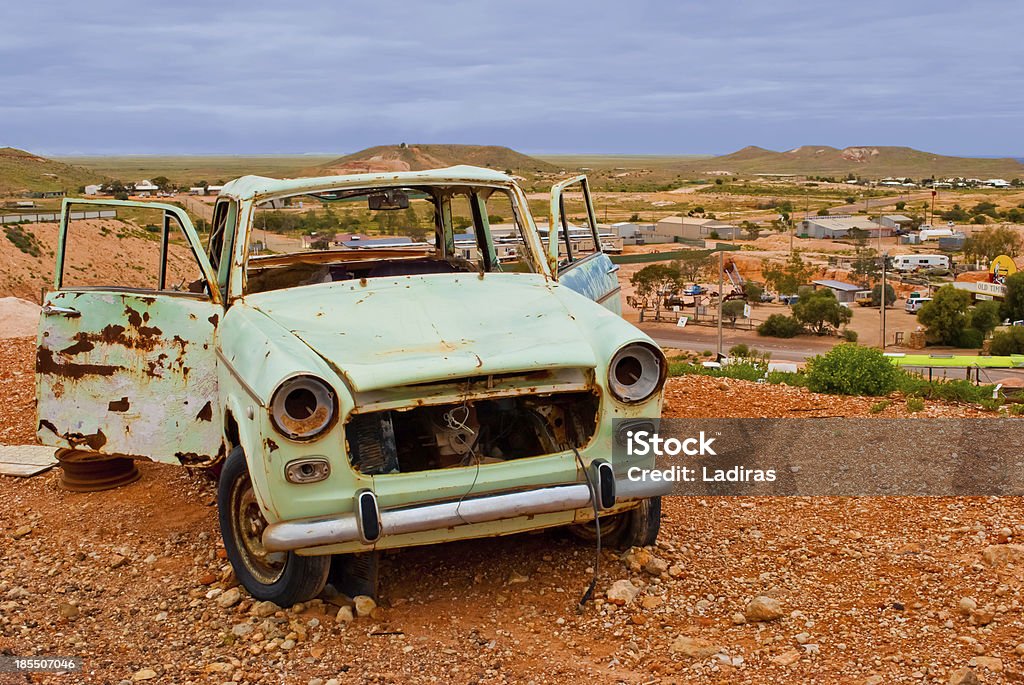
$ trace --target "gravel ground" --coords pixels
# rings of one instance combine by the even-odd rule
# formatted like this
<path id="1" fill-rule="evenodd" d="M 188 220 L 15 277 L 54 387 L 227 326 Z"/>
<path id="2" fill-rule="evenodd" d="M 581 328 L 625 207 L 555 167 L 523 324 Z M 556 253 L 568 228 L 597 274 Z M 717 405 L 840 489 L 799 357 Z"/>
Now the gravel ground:
<path id="1" fill-rule="evenodd" d="M 673 498 L 668 500 L 658 546 L 602 556 L 597 600 L 578 613 L 575 604 L 590 578 L 594 550 L 559 531 L 398 551 L 384 559 L 380 607 L 347 622 L 348 602 L 332 595 L 287 609 L 255 603 L 237 586 L 219 543 L 212 483 L 181 468 L 143 464 L 140 482 L 109 492 L 77 494 L 60 491 L 53 473 L 27 480 L 0 478 L 0 652 L 25 656 L 82 656 L 86 667 L 81 674 L 9 681 L 57 683 L 331 683 L 471 682 L 478 683 L 940 683 L 973 681 L 959 670 L 966 669 L 984 683 L 1024 682 L 1024 629 L 1020 593 L 1024 578 L 1024 503 L 1015 498 Z M 747 406 L 746 416 L 831 403 L 825 411 L 863 415 L 874 401 L 813 396 L 801 390 L 691 377 L 672 381 L 668 411 L 693 416 L 690 406 Z M 31 439 L 31 340 L 0 344 L 3 442 Z M 961 412 L 962 408 L 936 405 L 928 410 Z"/>

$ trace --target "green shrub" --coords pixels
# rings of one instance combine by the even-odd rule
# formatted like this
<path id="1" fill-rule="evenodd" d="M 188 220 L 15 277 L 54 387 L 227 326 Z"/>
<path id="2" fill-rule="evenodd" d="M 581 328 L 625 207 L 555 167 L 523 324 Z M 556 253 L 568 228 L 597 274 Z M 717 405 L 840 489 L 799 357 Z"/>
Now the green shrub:
<path id="1" fill-rule="evenodd" d="M 750 349 L 744 342 L 739 344 L 735 345 L 729 349 L 729 355 L 736 357 L 745 357 L 750 356 Z"/>
<path id="2" fill-rule="evenodd" d="M 991 397 L 989 397 L 982 400 L 978 403 L 983 409 L 990 411 L 998 411 L 1002 406 L 1002 401 Z"/>
<path id="3" fill-rule="evenodd" d="M 880 413 L 886 409 L 891 405 L 891 400 L 883 400 L 878 402 L 871 405 L 870 410 L 871 413 Z"/>
<path id="4" fill-rule="evenodd" d="M 1012 415 L 1019 416 L 1024 415 L 1024 404 L 1017 403 L 1009 406 L 1007 411 Z"/>
<path id="5" fill-rule="evenodd" d="M 806 373 L 809 387 L 812 391 L 817 392 L 852 395 L 885 395 L 896 389 L 899 378 L 899 371 L 881 351 L 873 348 L 862 347 L 852 343 L 843 343 L 832 348 L 828 353 L 811 358 L 807 363 Z"/>
<path id="6" fill-rule="evenodd" d="M 984 333 L 976 328 L 966 328 L 961 331 L 957 342 L 957 346 L 963 348 L 981 348 L 984 341 Z"/>
<path id="7" fill-rule="evenodd" d="M 930 382 L 923 377 L 901 370 L 897 382 L 897 390 L 909 396 L 918 396 L 947 401 L 963 402 L 977 404 L 992 397 L 994 386 L 990 385 L 975 385 L 971 382 L 963 379 L 953 380 L 939 380 Z"/>
<path id="8" fill-rule="evenodd" d="M 847 328 L 842 331 L 842 337 L 844 341 L 852 343 L 856 343 L 858 339 L 858 334 L 856 331 Z"/>
<path id="9" fill-rule="evenodd" d="M 34 257 L 39 257 L 41 253 L 40 245 L 37 238 L 32 232 L 25 229 L 19 224 L 5 225 L 4 230 L 6 237 L 23 253 L 28 254 Z"/>
<path id="10" fill-rule="evenodd" d="M 768 319 L 758 326 L 757 331 L 759 335 L 765 336 L 785 338 L 791 338 L 801 333 L 803 329 L 802 325 L 795 317 L 779 314 L 772 314 Z"/>
<path id="11" fill-rule="evenodd" d="M 906 399 L 906 407 L 909 412 L 917 412 L 922 411 L 925 407 L 923 399 L 915 397 L 911 397 Z"/>
<path id="12" fill-rule="evenodd" d="M 997 331 L 993 336 L 991 342 L 990 351 L 992 355 L 1003 356 L 1014 354 L 1024 354 L 1024 327 L 1020 326 L 1013 326 L 1006 330 L 1002 331 Z"/>

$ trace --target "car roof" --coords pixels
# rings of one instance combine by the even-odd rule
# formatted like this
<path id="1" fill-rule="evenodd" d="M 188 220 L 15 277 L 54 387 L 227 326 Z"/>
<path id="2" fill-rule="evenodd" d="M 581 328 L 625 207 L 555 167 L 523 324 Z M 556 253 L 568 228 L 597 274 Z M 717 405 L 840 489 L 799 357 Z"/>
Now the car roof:
<path id="1" fill-rule="evenodd" d="M 489 184 L 508 185 L 514 182 L 511 176 L 495 170 L 467 165 L 460 165 L 451 167 L 418 171 L 382 172 L 287 179 L 278 179 L 253 175 L 243 176 L 224 185 L 219 195 L 241 200 L 300 194 L 340 188 L 379 185 L 464 184 Z"/>

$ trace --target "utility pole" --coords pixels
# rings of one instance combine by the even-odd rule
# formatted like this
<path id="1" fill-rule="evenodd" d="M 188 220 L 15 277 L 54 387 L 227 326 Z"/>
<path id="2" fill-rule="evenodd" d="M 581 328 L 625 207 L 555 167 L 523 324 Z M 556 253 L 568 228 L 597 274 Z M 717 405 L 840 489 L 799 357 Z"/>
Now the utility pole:
<path id="1" fill-rule="evenodd" d="M 717 330 L 717 351 L 719 359 L 723 354 L 723 329 L 722 325 L 724 294 L 724 251 L 719 250 L 720 259 L 719 272 L 718 307 Z"/>
<path id="2" fill-rule="evenodd" d="M 880 348 L 884 353 L 886 343 L 886 273 L 887 253 L 883 253 L 882 258 L 880 304 L 881 302 L 880 317 Z"/>

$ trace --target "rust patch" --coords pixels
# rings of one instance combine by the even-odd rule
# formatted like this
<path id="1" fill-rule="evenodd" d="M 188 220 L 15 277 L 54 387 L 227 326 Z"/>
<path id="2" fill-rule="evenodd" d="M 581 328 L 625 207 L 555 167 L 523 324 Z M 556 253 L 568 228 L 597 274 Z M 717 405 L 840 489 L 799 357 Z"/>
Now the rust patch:
<path id="1" fill-rule="evenodd" d="M 175 456 L 183 466 L 191 466 L 206 465 L 210 460 L 210 458 L 205 456 L 200 455 L 194 452 L 176 452 Z"/>
<path id="2" fill-rule="evenodd" d="M 95 346 L 88 338 L 88 334 L 79 331 L 74 337 L 75 343 L 67 347 L 60 351 L 62 354 L 69 355 L 75 355 L 93 350 Z"/>
<path id="3" fill-rule="evenodd" d="M 93 375 L 108 377 L 124 369 L 117 366 L 96 364 L 60 363 L 55 359 L 52 349 L 38 348 L 36 358 L 36 371 L 40 374 L 79 379 L 86 376 Z"/>
<path id="4" fill-rule="evenodd" d="M 119 400 L 115 400 L 108 403 L 108 411 L 113 412 L 125 412 L 129 410 L 130 404 L 127 397 L 123 397 Z"/>
<path id="5" fill-rule="evenodd" d="M 128 319 L 128 323 L 138 332 L 140 340 L 142 339 L 153 338 L 162 335 L 162 331 L 159 327 L 143 325 L 149 321 L 149 316 L 148 312 L 140 313 L 129 306 L 126 306 L 124 311 Z"/>
<path id="6" fill-rule="evenodd" d="M 202 421 L 209 422 L 212 420 L 212 404 L 209 400 L 202 408 L 197 415 L 197 419 Z"/>
<path id="7" fill-rule="evenodd" d="M 208 320 L 215 328 L 218 324 L 219 320 L 219 316 L 217 313 L 213 313 L 208 319 Z"/>
<path id="8" fill-rule="evenodd" d="M 279 449 L 279 445 L 271 438 L 266 438 L 265 442 L 269 452 L 273 452 Z"/>

